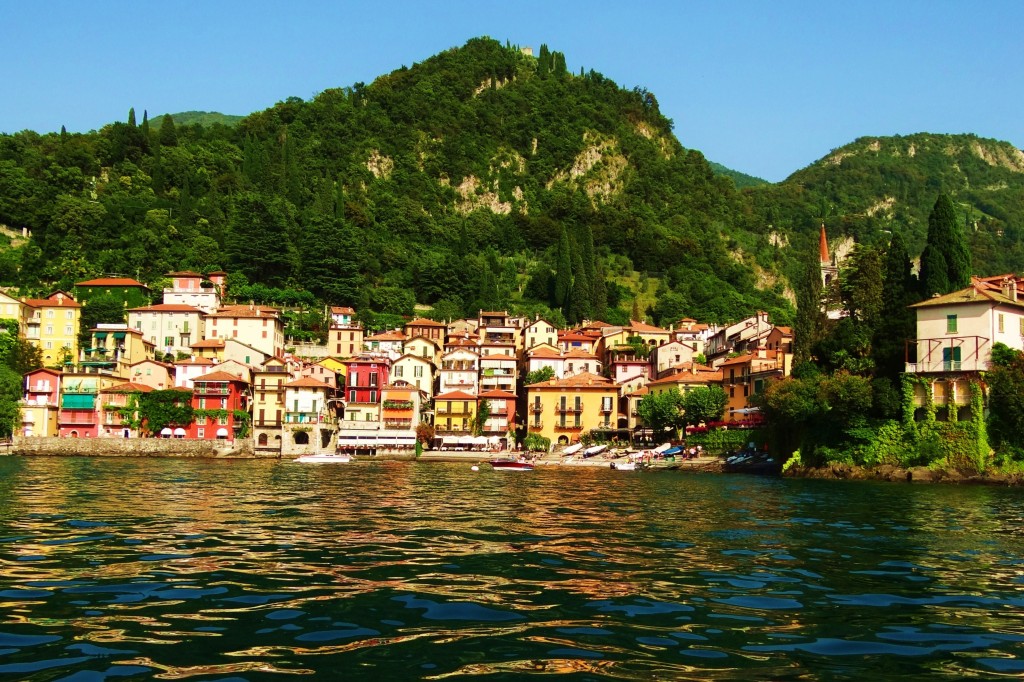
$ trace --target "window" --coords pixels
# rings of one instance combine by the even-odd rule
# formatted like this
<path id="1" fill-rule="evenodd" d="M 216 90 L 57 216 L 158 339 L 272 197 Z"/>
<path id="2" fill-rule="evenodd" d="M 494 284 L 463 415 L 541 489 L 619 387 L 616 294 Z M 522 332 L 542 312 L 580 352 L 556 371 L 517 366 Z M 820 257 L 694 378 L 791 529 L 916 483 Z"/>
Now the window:
<path id="1" fill-rule="evenodd" d="M 369 386 L 376 387 L 378 384 L 378 374 L 374 372 L 370 372 L 370 377 Z"/>
<path id="2" fill-rule="evenodd" d="M 204 431 L 206 431 L 202 428 L 198 428 L 197 431 L 197 437 L 200 438 L 204 438 Z"/>
<path id="3" fill-rule="evenodd" d="M 54 316 L 54 311 L 52 310 L 48 310 L 47 313 L 46 317 L 52 319 Z"/>
<path id="4" fill-rule="evenodd" d="M 998 333 L 1002 333 L 1005 331 L 1004 326 L 1004 314 L 1000 313 L 997 315 L 997 319 Z"/>
<path id="5" fill-rule="evenodd" d="M 950 334 L 957 333 L 958 328 L 957 321 L 957 314 L 946 315 L 946 333 Z"/>
<path id="6" fill-rule="evenodd" d="M 70 326 L 66 326 L 64 332 L 65 336 L 70 336 L 73 332 L 72 327 Z"/>
<path id="7" fill-rule="evenodd" d="M 67 320 L 72 320 L 74 315 L 72 311 L 66 311 L 66 315 L 65 316 Z"/>
<path id="8" fill-rule="evenodd" d="M 372 413 L 367 412 L 365 416 L 365 421 L 370 422 L 368 421 L 373 421 L 373 417 Z"/>
<path id="9" fill-rule="evenodd" d="M 369 393 L 369 400 L 372 404 L 373 403 L 377 402 L 377 391 L 373 390 L 372 389 Z"/>
<path id="10" fill-rule="evenodd" d="M 350 390 L 349 395 L 349 401 L 351 402 L 355 402 L 356 400 L 356 391 L 354 390 Z"/>
<path id="11" fill-rule="evenodd" d="M 423 366 L 415 366 L 413 376 L 419 378 L 423 376 Z M 1024 329 L 1024 318 L 1022 318 L 1022 329 Z"/>
<path id="12" fill-rule="evenodd" d="M 164 337 L 164 344 L 165 346 L 169 346 L 173 345 L 173 337 Z"/>
<path id="13" fill-rule="evenodd" d="M 944 371 L 959 371 L 961 367 L 961 347 L 953 347 L 951 348 L 943 348 L 943 367 Z"/>
<path id="14" fill-rule="evenodd" d="M 399 365 L 395 367 L 395 376 L 398 377 L 402 377 L 403 375 L 403 367 Z"/>
<path id="15" fill-rule="evenodd" d="M 196 424 L 199 425 L 204 425 L 208 422 L 206 416 L 198 416 L 196 419 Z"/>
<path id="16" fill-rule="evenodd" d="M 46 341 L 45 343 L 45 347 L 47 350 L 51 350 L 53 346 L 51 341 Z"/>
<path id="17" fill-rule="evenodd" d="M 51 325 L 47 325 L 46 330 L 46 334 L 51 335 L 53 334 L 53 326 Z"/>
<path id="18" fill-rule="evenodd" d="M 199 400 L 199 408 L 201 409 L 205 409 L 206 405 L 206 398 L 204 397 L 200 397 Z"/>

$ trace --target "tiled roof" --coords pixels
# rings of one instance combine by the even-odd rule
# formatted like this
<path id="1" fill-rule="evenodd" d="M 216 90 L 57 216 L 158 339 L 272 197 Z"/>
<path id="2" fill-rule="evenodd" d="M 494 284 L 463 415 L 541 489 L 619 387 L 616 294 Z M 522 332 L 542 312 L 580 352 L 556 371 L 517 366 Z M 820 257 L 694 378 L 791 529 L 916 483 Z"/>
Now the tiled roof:
<path id="1" fill-rule="evenodd" d="M 193 379 L 193 382 L 220 382 L 231 381 L 244 383 L 248 384 L 248 381 L 238 376 L 222 371 L 216 371 L 208 374 L 197 377 Z"/>
<path id="2" fill-rule="evenodd" d="M 431 327 L 446 327 L 445 323 L 438 322 L 424 318 L 417 318 L 406 323 L 406 327 L 412 326 Z"/>
<path id="3" fill-rule="evenodd" d="M 222 306 L 216 312 L 205 315 L 208 318 L 212 317 L 221 318 L 275 318 L 279 315 L 279 310 L 272 307 L 268 307 L 241 305 Z"/>
<path id="4" fill-rule="evenodd" d="M 651 333 L 662 333 L 667 334 L 670 332 L 665 329 L 647 324 L 641 321 L 631 320 L 628 329 L 638 332 Z"/>
<path id="5" fill-rule="evenodd" d="M 335 306 L 331 306 L 330 310 L 332 314 L 352 315 L 356 313 L 353 308 L 349 307 Z"/>
<path id="6" fill-rule="evenodd" d="M 138 392 L 147 393 L 156 390 L 152 387 L 147 385 L 130 382 L 119 384 L 103 390 L 100 392 L 107 393 L 131 393 Z"/>
<path id="7" fill-rule="evenodd" d="M 71 297 L 66 295 L 63 299 L 52 298 L 38 299 L 27 299 L 20 301 L 25 305 L 35 308 L 46 307 L 55 307 L 78 308 L 82 306 Z"/>
<path id="8" fill-rule="evenodd" d="M 547 347 L 543 346 L 530 350 L 527 354 L 529 358 L 539 358 L 560 359 L 564 358 L 562 354 Z"/>
<path id="9" fill-rule="evenodd" d="M 223 339 L 205 339 L 191 344 L 190 348 L 222 348 L 226 345 Z"/>
<path id="10" fill-rule="evenodd" d="M 649 385 L 686 384 L 695 383 L 719 383 L 723 381 L 723 372 L 719 371 L 699 371 L 695 373 L 688 370 L 676 373 L 658 380 L 649 382 Z"/>
<path id="11" fill-rule="evenodd" d="M 316 388 L 331 389 L 330 385 L 310 377 L 304 377 L 297 380 L 284 384 L 285 387 L 300 388 Z"/>
<path id="12" fill-rule="evenodd" d="M 403 333 L 396 331 L 388 331 L 386 332 L 382 332 L 365 338 L 366 342 L 375 341 L 405 341 L 406 337 Z"/>
<path id="13" fill-rule="evenodd" d="M 527 388 L 613 388 L 617 385 L 611 380 L 601 376 L 587 372 L 582 373 L 560 379 L 552 379 L 548 381 L 529 385 Z"/>
<path id="14" fill-rule="evenodd" d="M 132 278 L 99 278 L 76 283 L 76 286 L 107 286 L 134 287 L 149 288 L 143 284 Z"/>
<path id="15" fill-rule="evenodd" d="M 203 276 L 199 273 L 191 271 L 178 271 L 174 272 L 170 272 L 165 275 L 168 277 L 201 277 Z"/>
<path id="16" fill-rule="evenodd" d="M 910 306 L 912 308 L 918 308 L 938 306 L 977 303 L 991 303 L 1008 305 L 1018 307 L 1024 307 L 1024 290 L 1018 290 L 1018 299 L 1014 300 L 1004 294 L 1000 286 L 989 281 L 992 277 L 973 281 L 971 286 L 940 296 L 933 297 Z"/>
<path id="17" fill-rule="evenodd" d="M 496 389 L 479 393 L 479 397 L 484 398 L 516 399 L 517 395 L 504 391 Z"/>
<path id="18" fill-rule="evenodd" d="M 451 392 L 436 396 L 434 397 L 435 403 L 439 400 L 443 401 L 458 400 L 476 400 L 477 396 L 461 391 L 456 390 Z"/>

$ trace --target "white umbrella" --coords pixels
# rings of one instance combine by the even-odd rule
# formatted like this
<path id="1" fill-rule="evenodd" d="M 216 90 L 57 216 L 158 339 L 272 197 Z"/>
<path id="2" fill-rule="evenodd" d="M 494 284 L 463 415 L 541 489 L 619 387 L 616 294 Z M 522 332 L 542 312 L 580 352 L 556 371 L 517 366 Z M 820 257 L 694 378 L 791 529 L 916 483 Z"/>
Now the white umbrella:
<path id="1" fill-rule="evenodd" d="M 172 434 L 172 429 L 168 427 L 164 427 L 160 432 L 160 436 L 163 437 L 170 437 Z"/>

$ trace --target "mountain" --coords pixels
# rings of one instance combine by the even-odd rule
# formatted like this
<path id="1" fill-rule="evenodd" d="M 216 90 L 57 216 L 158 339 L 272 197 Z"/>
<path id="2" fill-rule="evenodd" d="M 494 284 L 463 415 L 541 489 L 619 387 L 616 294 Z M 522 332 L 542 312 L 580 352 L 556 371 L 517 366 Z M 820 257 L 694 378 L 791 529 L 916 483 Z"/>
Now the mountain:
<path id="1" fill-rule="evenodd" d="M 1008 143 L 967 134 L 955 135 L 921 133 L 907 136 L 864 137 L 837 149 L 776 185 L 755 188 L 748 195 L 762 218 L 769 225 L 790 224 L 805 228 L 825 220 L 830 237 L 846 237 L 860 242 L 883 238 L 896 229 L 902 231 L 912 254 L 921 253 L 927 230 L 927 219 L 939 192 L 951 196 L 968 230 L 976 275 L 1024 270 L 1024 152 Z"/>
<path id="2" fill-rule="evenodd" d="M 729 168 L 719 163 L 709 161 L 709 165 L 716 174 L 730 177 L 733 181 L 736 187 L 740 189 L 750 187 L 754 187 L 762 185 L 769 184 L 768 181 L 758 177 L 749 175 Z"/>

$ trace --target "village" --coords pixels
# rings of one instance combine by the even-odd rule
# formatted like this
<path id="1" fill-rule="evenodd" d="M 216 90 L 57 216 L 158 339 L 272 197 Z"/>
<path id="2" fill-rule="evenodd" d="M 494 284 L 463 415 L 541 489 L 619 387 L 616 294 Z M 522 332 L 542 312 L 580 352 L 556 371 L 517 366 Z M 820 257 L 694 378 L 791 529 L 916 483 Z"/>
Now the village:
<path id="1" fill-rule="evenodd" d="M 146 285 L 128 278 L 103 278 L 78 282 L 73 293 L 58 291 L 42 299 L 16 299 L 0 292 L 0 317 L 19 320 L 18 334 L 40 347 L 44 366 L 26 373 L 17 438 L 136 439 L 142 437 L 229 442 L 250 438 L 253 453 L 271 458 L 338 451 L 359 455 L 410 452 L 416 447 L 444 451 L 508 451 L 522 448 L 527 437 L 549 449 L 592 443 L 657 444 L 667 439 L 644 424 L 636 409 L 643 397 L 675 390 L 684 395 L 699 387 L 720 386 L 728 398 L 721 418 L 696 428 L 745 429 L 762 424 L 755 398 L 769 382 L 791 374 L 793 333 L 761 312 L 732 324 L 717 325 L 686 318 L 664 328 L 634 320 L 624 326 L 592 321 L 564 330 L 544 319 L 516 317 L 505 311 L 480 311 L 476 318 L 439 322 L 419 317 L 382 333 L 367 334 L 351 307 L 330 306 L 327 344 L 286 345 L 280 309 L 256 304 L 226 304 L 226 273 L 171 272 L 160 304 L 132 305 L 151 298 Z M 916 304 L 918 339 L 909 341 L 906 371 L 927 380 L 915 382 L 914 405 L 968 406 L 973 377 L 987 368 L 992 344 L 998 340 L 1020 350 L 1024 336 L 1024 310 L 1017 298 L 1017 277 L 974 278 L 970 288 Z M 96 293 L 117 294 L 125 300 L 125 324 L 100 324 L 89 331 L 88 347 L 77 347 L 82 303 Z M 191 406 L 192 421 L 152 429 L 139 418 L 139 396 L 168 390 L 174 404 Z M 837 276 L 822 233 L 822 281 Z"/>

